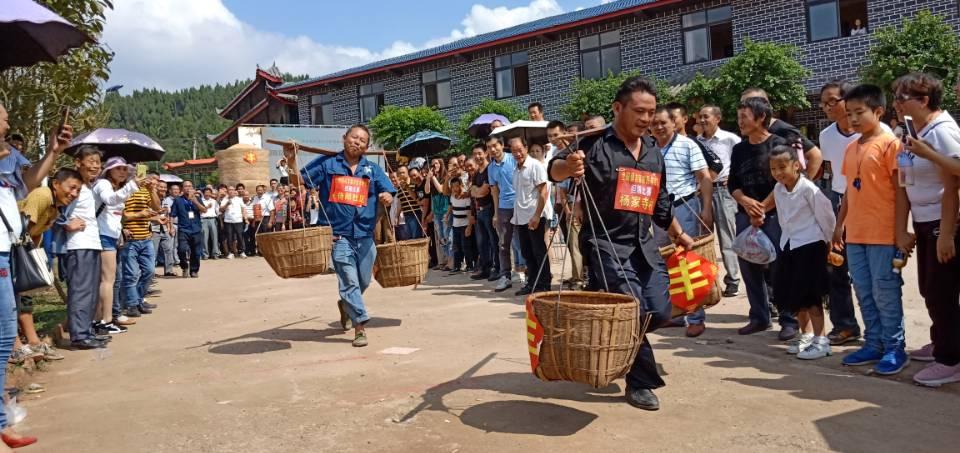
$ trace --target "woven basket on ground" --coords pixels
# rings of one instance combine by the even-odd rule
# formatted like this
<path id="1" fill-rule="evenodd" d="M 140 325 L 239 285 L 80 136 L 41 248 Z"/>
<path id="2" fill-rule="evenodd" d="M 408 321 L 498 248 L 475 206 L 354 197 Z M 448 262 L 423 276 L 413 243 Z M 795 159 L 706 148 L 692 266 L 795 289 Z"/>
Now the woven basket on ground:
<path id="1" fill-rule="evenodd" d="M 712 232 L 708 234 L 700 237 L 695 240 L 692 250 L 708 261 L 715 264 L 717 263 L 717 258 L 715 246 L 715 236 Z M 710 307 L 716 305 L 721 299 L 720 279 L 718 278 L 714 283 L 707 298 L 699 305 L 687 312 L 673 305 L 671 316 L 676 317 L 682 316 L 695 311 L 700 308 Z M 660 254 L 665 260 L 676 252 L 676 246 L 672 244 L 667 246 L 660 248 Z"/>
<path id="2" fill-rule="evenodd" d="M 540 379 L 572 381 L 587 384 L 597 388 L 605 387 L 614 380 L 624 376 L 629 370 L 642 342 L 641 325 L 638 302 L 631 296 L 618 294 L 576 291 L 534 293 L 530 296 L 535 314 L 543 328 L 543 338 L 539 348 L 539 365 L 535 373 Z"/>
<path id="3" fill-rule="evenodd" d="M 417 285 L 423 281 L 427 273 L 429 264 L 429 238 L 422 238 L 381 244 L 377 246 L 374 277 L 383 288 L 390 288 Z"/>
<path id="4" fill-rule="evenodd" d="M 282 278 L 304 278 L 328 272 L 331 263 L 332 243 L 332 231 L 330 227 L 323 226 L 301 229 L 257 234 L 256 239 L 259 250 L 276 274 Z"/>

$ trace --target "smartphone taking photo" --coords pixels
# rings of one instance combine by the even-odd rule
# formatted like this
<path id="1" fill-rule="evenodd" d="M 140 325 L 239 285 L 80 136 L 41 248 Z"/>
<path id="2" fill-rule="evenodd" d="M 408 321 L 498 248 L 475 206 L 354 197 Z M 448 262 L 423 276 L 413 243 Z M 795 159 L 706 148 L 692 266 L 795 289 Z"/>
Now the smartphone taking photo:
<path id="1" fill-rule="evenodd" d="M 904 115 L 904 121 L 906 132 L 909 136 L 915 140 L 919 139 L 913 118 L 908 115 Z"/>

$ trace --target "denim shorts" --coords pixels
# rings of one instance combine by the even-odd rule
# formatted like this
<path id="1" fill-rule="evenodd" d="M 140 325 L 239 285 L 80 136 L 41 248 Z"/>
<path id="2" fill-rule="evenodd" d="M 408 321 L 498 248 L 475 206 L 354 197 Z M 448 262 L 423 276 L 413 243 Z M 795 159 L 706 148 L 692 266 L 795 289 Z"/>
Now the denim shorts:
<path id="1" fill-rule="evenodd" d="M 117 247 L 118 239 L 116 238 L 112 238 L 108 236 L 104 235 L 100 235 L 100 239 L 101 245 L 103 251 L 116 251 Z"/>

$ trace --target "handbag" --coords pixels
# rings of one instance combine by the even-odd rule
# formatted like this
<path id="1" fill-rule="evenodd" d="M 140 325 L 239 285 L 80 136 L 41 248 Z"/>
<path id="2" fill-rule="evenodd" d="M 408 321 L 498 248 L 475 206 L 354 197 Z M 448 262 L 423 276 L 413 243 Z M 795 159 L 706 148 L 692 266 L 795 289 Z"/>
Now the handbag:
<path id="1" fill-rule="evenodd" d="M 45 249 L 35 247 L 21 216 L 22 234 L 18 239 L 13 233 L 13 229 L 0 208 L 0 216 L 10 235 L 11 246 L 10 253 L 10 260 L 12 283 L 16 294 L 24 294 L 30 291 L 46 288 L 52 285 L 54 280 L 48 265 Z"/>

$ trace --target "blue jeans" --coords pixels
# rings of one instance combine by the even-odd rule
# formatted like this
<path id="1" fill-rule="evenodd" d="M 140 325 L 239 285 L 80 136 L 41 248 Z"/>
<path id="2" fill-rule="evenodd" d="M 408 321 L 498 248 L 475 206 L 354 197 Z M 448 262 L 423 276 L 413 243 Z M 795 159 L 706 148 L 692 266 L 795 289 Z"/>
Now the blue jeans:
<path id="1" fill-rule="evenodd" d="M 14 291 L 10 271 L 10 252 L 0 252 L 0 360 L 3 365 L 0 371 L 0 389 L 5 389 L 5 377 L 7 360 L 12 352 L 17 331 L 17 312 Z M 7 427 L 8 423 L 4 410 L 0 410 L 0 429 Z"/>
<path id="2" fill-rule="evenodd" d="M 479 261 L 481 272 L 485 272 L 490 271 L 491 274 L 496 274 L 499 268 L 498 263 L 499 259 L 498 246 L 499 239 L 493 224 L 493 207 L 491 206 L 477 210 L 476 223 L 474 230 L 477 236 Z"/>
<path id="3" fill-rule="evenodd" d="M 700 234 L 702 227 L 701 221 L 698 217 L 701 210 L 701 203 L 700 198 L 695 197 L 678 206 L 674 206 L 673 211 L 673 215 L 683 231 L 693 238 L 697 238 Z M 687 324 L 703 324 L 705 321 L 705 310 L 702 308 L 685 317 Z M 659 247 L 667 245 L 671 242 L 669 236 L 665 230 L 655 227 L 654 232 L 655 241 Z"/>
<path id="4" fill-rule="evenodd" d="M 864 323 L 864 342 L 866 347 L 887 352 L 905 349 L 905 331 L 902 301 L 902 289 L 903 281 L 900 275 L 893 272 L 892 260 L 897 248 L 892 245 L 879 245 L 847 244 L 847 254 L 849 262 L 850 273 L 859 303 Z"/>
<path id="5" fill-rule="evenodd" d="M 840 252 L 844 257 L 844 263 L 838 267 L 828 265 L 830 286 L 829 299 L 829 315 L 834 331 L 847 330 L 857 335 L 862 333 L 856 317 L 854 308 L 846 249 Z M 835 214 L 839 213 L 839 208 L 843 195 L 828 189 L 823 191 L 831 201 Z"/>
<path id="6" fill-rule="evenodd" d="M 421 227 L 417 213 L 409 212 L 403 214 L 405 221 L 405 227 L 407 234 L 407 239 L 418 239 L 424 237 L 423 231 Z"/>
<path id="7" fill-rule="evenodd" d="M 122 282 L 121 286 L 127 309 L 139 306 L 143 301 L 153 276 L 155 257 L 152 239 L 145 240 L 132 240 L 121 250 L 122 258 Z"/>
<path id="8" fill-rule="evenodd" d="M 773 274 L 776 270 L 776 262 L 766 265 L 757 264 L 738 258 L 741 274 L 745 285 L 750 308 L 749 314 L 750 322 L 762 326 L 767 326 L 771 324 L 771 314 L 768 304 L 769 296 L 773 294 Z M 761 229 L 773 243 L 779 254 L 780 250 L 779 245 L 781 230 L 776 214 L 767 214 Z M 793 314 L 784 310 L 780 310 L 779 323 L 782 327 L 798 327 L 798 323 Z M 738 212 L 736 216 L 737 234 L 750 227 L 750 218 L 743 212 Z"/>
<path id="9" fill-rule="evenodd" d="M 353 239 L 341 237 L 333 243 L 332 257 L 335 271 L 338 278 L 339 293 L 341 300 L 345 301 L 345 309 L 354 324 L 362 324 L 370 319 L 363 301 L 362 295 L 369 285 L 372 277 L 372 269 L 376 255 L 376 247 L 372 238 Z"/>
<path id="10" fill-rule="evenodd" d="M 450 226 L 443 220 L 444 214 L 437 215 L 435 212 L 434 217 L 435 233 L 441 242 L 441 248 L 446 258 L 452 257 L 452 241 L 449 240 L 450 232 Z M 443 262 L 439 263 L 441 266 L 447 264 Z"/>

